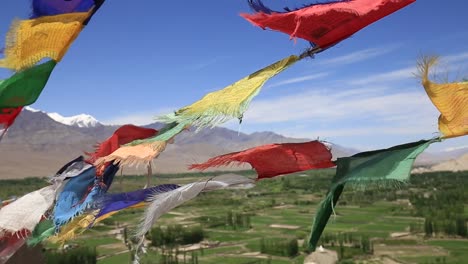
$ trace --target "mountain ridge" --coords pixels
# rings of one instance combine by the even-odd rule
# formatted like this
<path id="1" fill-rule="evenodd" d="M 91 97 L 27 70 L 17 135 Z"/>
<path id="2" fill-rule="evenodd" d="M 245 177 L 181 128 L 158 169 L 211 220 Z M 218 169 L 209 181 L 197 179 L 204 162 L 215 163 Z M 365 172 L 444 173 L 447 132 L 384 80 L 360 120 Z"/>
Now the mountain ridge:
<path id="1" fill-rule="evenodd" d="M 0 145 L 0 178 L 20 178 L 49 176 L 54 174 L 57 169 L 67 162 L 87 152 L 93 151 L 96 144 L 108 138 L 120 125 L 104 125 L 91 116 L 98 124 L 94 126 L 81 126 L 57 121 L 52 118 L 49 113 L 30 108 L 26 108 L 7 133 Z M 181 133 L 176 138 L 175 143 L 170 145 L 154 162 L 155 166 L 153 172 L 158 173 L 171 173 L 186 172 L 189 164 L 203 162 L 214 156 L 237 151 L 261 145 L 275 143 L 298 143 L 312 140 L 305 138 L 291 138 L 269 131 L 254 132 L 249 134 L 222 127 L 217 127 L 210 129 L 205 129 L 195 133 L 191 131 Z M 419 165 L 430 165 L 456 158 L 459 153 L 463 154 L 463 150 L 456 149 L 450 156 L 448 152 L 443 154 L 423 153 L 418 160 Z M 352 155 L 360 151 L 330 143 L 326 143 L 330 146 L 334 158 Z M 146 169 L 135 169 L 125 168 L 124 172 L 128 174 L 144 174 Z M 159 123 L 152 123 L 144 126 L 149 128 L 160 129 L 165 124 Z M 247 165 L 239 167 L 244 169 L 251 167 Z M 236 168 L 221 168 L 223 169 L 237 169 Z"/>

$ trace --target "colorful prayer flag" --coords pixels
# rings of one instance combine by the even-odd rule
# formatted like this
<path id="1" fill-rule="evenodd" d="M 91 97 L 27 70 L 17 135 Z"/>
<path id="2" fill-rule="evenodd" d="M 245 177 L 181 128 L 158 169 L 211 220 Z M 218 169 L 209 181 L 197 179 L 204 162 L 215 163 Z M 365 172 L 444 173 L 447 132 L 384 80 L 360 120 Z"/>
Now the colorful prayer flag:
<path id="1" fill-rule="evenodd" d="M 0 67 L 9 68 L 18 71 L 31 67 L 45 58 L 49 58 L 59 62 L 65 54 L 69 47 L 79 34 L 83 27 L 83 22 L 89 17 L 90 13 L 82 12 L 84 13 L 75 13 L 44 17 L 28 20 L 15 21 L 7 34 L 7 44 L 4 51 L 5 58 L 0 60 Z"/>
<path id="2" fill-rule="evenodd" d="M 18 107 L 14 108 L 0 108 L 0 129 L 5 129 L 5 131 L 13 124 L 16 118 L 21 112 L 23 108 L 24 107 Z"/>
<path id="3" fill-rule="evenodd" d="M 265 6 L 261 0 L 249 0 L 249 4 L 256 13 L 250 14 L 244 13 L 240 15 L 253 24 L 264 29 L 268 28 L 288 34 L 292 38 L 298 37 L 306 40 L 324 50 L 351 36 L 358 31 L 372 23 L 416 1 L 414 0 L 355 0 L 351 1 L 345 0 L 323 3 L 311 4 L 296 10 L 291 10 L 285 7 L 285 12 L 274 11 Z"/>
<path id="4" fill-rule="evenodd" d="M 185 185 L 172 191 L 156 194 L 149 199 L 149 204 L 145 212 L 145 214 L 135 236 L 140 239 L 140 247 L 145 235 L 151 228 L 156 220 L 166 213 L 178 206 L 194 198 L 204 191 L 210 191 L 241 186 L 251 186 L 253 182 L 251 179 L 237 175 L 222 175 L 214 178 Z"/>
<path id="5" fill-rule="evenodd" d="M 93 8 L 95 4 L 95 0 L 32 0 L 31 6 L 32 8 L 32 13 L 30 17 L 32 19 L 40 17 L 49 16 L 59 15 L 63 14 L 81 12 L 89 12 Z"/>
<path id="6" fill-rule="evenodd" d="M 366 189 L 373 186 L 397 186 L 408 181 L 410 176 L 411 169 L 415 159 L 421 153 L 432 143 L 438 141 L 437 138 L 432 140 L 423 140 L 416 142 L 395 146 L 391 148 L 359 153 L 350 157 L 340 158 L 336 161 L 337 167 L 336 175 L 332 180 L 332 185 L 326 197 L 318 207 L 315 217 L 309 242 L 309 248 L 314 250 L 320 237 L 337 202 L 344 188 L 345 184 L 350 184 L 355 187 L 362 189 Z"/>
<path id="7" fill-rule="evenodd" d="M 56 61 L 49 61 L 17 73 L 5 80 L 0 81 L 0 108 L 12 108 L 25 106 L 33 104 L 38 98 L 47 83 L 48 80 L 52 71 L 56 65 Z"/>
<path id="8" fill-rule="evenodd" d="M 243 114 L 247 109 L 251 101 L 260 91 L 264 83 L 299 60 L 300 58 L 296 56 L 289 56 L 254 73 L 221 90 L 207 94 L 200 100 L 188 106 L 182 108 L 172 114 L 156 118 L 164 123 L 170 123 L 175 122 L 179 124 L 187 124 L 195 126 L 198 130 L 205 127 L 211 127 L 225 122 L 232 118 L 237 118 L 242 121 Z"/>
<path id="9" fill-rule="evenodd" d="M 296 143 L 272 144 L 260 146 L 237 152 L 230 153 L 212 158 L 205 162 L 200 164 L 192 164 L 189 169 L 205 170 L 212 167 L 225 166 L 235 162 L 241 163 L 246 162 L 250 164 L 257 171 L 258 179 L 274 177 L 278 175 L 291 173 L 308 170 L 334 167 L 336 165 L 331 161 L 332 157 L 330 149 L 321 142 L 317 141 L 310 141 L 312 142 Z"/>
<path id="10" fill-rule="evenodd" d="M 55 199 L 56 190 L 56 186 L 51 185 L 25 195 L 15 201 L 0 209 L 0 234 L 17 234 L 24 231 L 32 232 L 37 224 L 41 221 L 46 211 L 52 206 Z"/>
<path id="11" fill-rule="evenodd" d="M 86 153 L 90 156 L 87 160 L 88 162 L 93 163 L 99 158 L 109 155 L 115 151 L 121 146 L 140 139 L 145 139 L 155 135 L 159 132 L 154 129 L 140 127 L 132 125 L 124 125 L 119 128 L 114 132 L 112 136 L 96 146 L 96 150 L 92 153 Z"/>
<path id="12" fill-rule="evenodd" d="M 423 86 L 430 99 L 439 111 L 441 114 L 438 120 L 439 129 L 444 138 L 448 138 L 462 136 L 468 134 L 468 81 L 463 82 L 441 83 L 436 83 L 429 80 L 429 74 L 430 70 L 437 62 L 437 57 L 427 57 L 420 61 L 418 64 Z"/>
<path id="13" fill-rule="evenodd" d="M 166 192 L 171 191 L 180 187 L 179 185 L 171 184 L 164 184 L 153 187 L 134 191 L 125 193 L 109 194 L 104 196 L 97 201 L 96 202 L 96 208 L 99 209 L 99 213 L 94 217 L 96 218 L 95 223 L 101 221 L 122 210 L 127 208 L 134 207 L 138 205 L 145 205 L 149 197 L 158 194 Z"/>

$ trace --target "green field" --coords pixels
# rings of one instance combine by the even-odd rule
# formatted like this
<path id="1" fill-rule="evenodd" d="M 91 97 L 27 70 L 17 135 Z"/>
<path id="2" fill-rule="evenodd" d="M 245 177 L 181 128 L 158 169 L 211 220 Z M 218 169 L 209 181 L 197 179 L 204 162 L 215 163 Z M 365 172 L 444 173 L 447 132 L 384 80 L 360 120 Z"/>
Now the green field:
<path id="1" fill-rule="evenodd" d="M 164 228 L 169 225 L 196 226 L 201 225 L 204 232 L 204 239 L 200 245 L 180 245 L 176 247 L 179 264 L 189 260 L 195 255 L 199 263 L 303 263 L 309 253 L 303 243 L 309 234 L 316 207 L 325 194 L 330 180 L 333 175 L 334 170 L 309 171 L 306 176 L 292 175 L 259 181 L 256 187 L 248 190 L 227 190 L 203 193 L 198 197 L 163 216 L 155 225 Z M 398 190 L 345 191 L 322 236 L 322 243 L 326 248 L 335 250 L 342 263 L 389 263 L 384 260 L 390 258 L 396 263 L 468 263 L 468 239 L 440 231 L 428 237 L 423 230 L 426 217 L 440 219 L 433 212 L 438 212 L 436 202 L 426 203 L 418 195 L 434 192 L 434 196 L 444 202 L 444 198 L 434 191 L 434 185 L 448 193 L 461 193 L 454 202 L 449 203 L 458 217 L 463 214 L 466 226 L 467 191 L 468 175 L 464 173 L 414 175 L 410 184 Z M 127 264 L 130 260 L 130 255 L 121 235 L 125 226 L 131 235 L 144 210 L 127 210 L 115 215 L 108 221 L 85 233 L 70 243 L 82 246 L 97 247 L 99 264 Z M 298 239 L 299 253 L 292 257 L 261 253 L 263 240 L 278 242 Z M 112 188 L 112 192 L 127 191 L 143 187 L 146 180 L 142 177 L 124 177 L 121 185 L 118 178 Z M 186 183 L 198 178 L 194 173 L 182 175 L 172 175 L 154 176 L 152 182 L 157 184 L 170 183 Z M 234 228 L 223 222 L 229 212 L 248 215 L 249 221 L 248 227 Z M 147 255 L 143 257 L 142 263 L 161 263 L 163 253 L 160 248 L 150 247 Z M 39 181 L 30 180 L 19 190 L 27 190 L 41 185 Z M 0 188 L 0 193 L 11 195 L 10 190 L 3 183 Z M 361 241 L 369 241 L 371 249 L 366 251 Z M 250 171 L 242 174 L 255 177 Z M 44 245 L 52 249 L 54 245 Z M 15 186 L 21 183 L 14 182 Z"/>

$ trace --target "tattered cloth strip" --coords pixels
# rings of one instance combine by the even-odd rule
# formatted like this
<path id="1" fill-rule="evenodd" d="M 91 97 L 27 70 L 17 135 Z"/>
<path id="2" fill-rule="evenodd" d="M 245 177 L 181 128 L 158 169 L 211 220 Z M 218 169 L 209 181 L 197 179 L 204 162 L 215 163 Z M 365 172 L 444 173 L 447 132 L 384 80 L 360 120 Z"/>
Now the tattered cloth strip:
<path id="1" fill-rule="evenodd" d="M 313 226 L 309 242 L 309 248 L 313 250 L 317 245 L 317 243 L 325 227 L 344 188 L 345 184 L 349 184 L 359 189 L 366 189 L 374 186 L 390 187 L 402 184 L 408 181 L 410 176 L 410 172 L 415 159 L 421 153 L 433 142 L 439 141 L 439 139 L 423 140 L 416 142 L 396 146 L 392 148 L 360 153 L 350 157 L 340 158 L 336 161 L 337 165 L 337 170 L 332 182 L 331 187 L 326 197 L 318 207 L 315 217 Z"/>
<path id="2" fill-rule="evenodd" d="M 172 143 L 168 141 L 170 141 L 177 135 L 183 131 L 189 128 L 190 126 L 189 124 L 179 123 L 174 122 L 164 126 L 158 133 L 155 137 L 153 137 L 146 139 L 139 140 L 135 140 L 125 145 L 126 146 L 133 146 L 146 143 L 154 143 L 160 141 L 167 141 L 168 143 Z"/>
<path id="3" fill-rule="evenodd" d="M 205 170 L 212 167 L 225 166 L 235 162 L 241 163 L 246 162 L 251 164 L 258 174 L 258 179 L 274 177 L 278 175 L 291 173 L 308 170 L 334 167 L 336 165 L 331 161 L 332 157 L 330 149 L 321 142 L 317 141 L 310 141 L 312 142 L 296 143 L 272 144 L 260 146 L 241 151 L 218 156 L 210 159 L 204 163 L 191 165 L 189 169 Z"/>
<path id="4" fill-rule="evenodd" d="M 91 214 L 87 214 L 79 216 L 78 216 L 70 222 L 61 228 L 60 232 L 54 236 L 50 237 L 49 241 L 53 243 L 58 243 L 63 244 L 67 241 L 73 239 L 78 235 L 85 231 L 88 226 L 93 222 L 94 218 L 94 214 L 92 212 Z"/>
<path id="5" fill-rule="evenodd" d="M 137 238 L 140 238 L 140 247 L 143 241 L 145 234 L 149 231 L 156 220 L 166 213 L 178 206 L 196 197 L 203 191 L 209 191 L 227 188 L 248 186 L 251 187 L 253 183 L 253 180 L 242 176 L 230 174 L 231 175 L 226 175 L 215 177 L 209 180 L 192 183 L 181 187 L 171 191 L 160 194 L 156 194 L 149 199 L 150 204 L 146 210 L 144 216 L 136 234 Z"/>
<path id="6" fill-rule="evenodd" d="M 78 162 L 84 161 L 84 157 L 82 156 L 80 156 L 75 159 L 70 161 L 67 163 L 61 168 L 56 172 L 56 176 L 60 175 L 66 171 L 70 170 L 73 165 L 74 164 Z"/>
<path id="7" fill-rule="evenodd" d="M 56 226 L 60 226 L 64 224 L 72 218 L 78 213 L 75 207 L 79 206 L 80 202 L 83 202 L 87 195 L 90 191 L 95 183 L 96 173 L 95 167 L 90 167 L 77 176 L 70 179 L 66 182 L 62 191 L 58 195 L 54 210 L 54 223 Z"/>
<path id="8" fill-rule="evenodd" d="M 81 174 L 92 167 L 92 165 L 84 161 L 83 155 L 69 162 L 57 172 L 55 176 L 50 179 L 50 183 L 57 185 L 56 192 L 56 200 L 58 200 L 59 196 L 63 190 L 66 185 L 68 180 Z"/>
<path id="9" fill-rule="evenodd" d="M 296 56 L 290 56 L 275 63 L 252 74 L 221 90 L 207 94 L 200 100 L 189 106 L 184 107 L 172 114 L 156 118 L 159 120 L 166 123 L 176 122 L 180 124 L 190 124 L 197 127 L 197 130 L 207 127 L 211 127 L 225 122 L 232 118 L 237 118 L 242 121 L 243 114 L 247 109 L 251 101 L 259 92 L 265 82 L 277 74 L 281 72 L 299 60 L 300 58 Z"/>
<path id="10" fill-rule="evenodd" d="M 52 220 L 48 219 L 47 220 L 41 221 L 36 227 L 33 231 L 31 235 L 28 239 L 27 242 L 28 246 L 34 246 L 40 243 L 47 238 L 54 235 L 55 233 L 55 227 Z"/>
<path id="11" fill-rule="evenodd" d="M 115 163 L 119 163 L 121 166 L 126 165 L 131 166 L 146 165 L 161 154 L 165 149 L 167 145 L 172 143 L 175 136 L 187 129 L 188 129 L 189 125 L 182 123 L 173 122 L 162 128 L 155 137 L 145 139 L 135 140 L 119 148 L 107 156 L 98 159 L 93 163 L 98 167 L 112 161 Z"/>
<path id="12" fill-rule="evenodd" d="M 171 184 L 164 184 L 153 187 L 145 189 L 142 189 L 126 193 L 108 194 L 102 197 L 95 202 L 95 206 L 93 208 L 99 209 L 99 213 L 94 217 L 96 218 L 95 223 L 99 222 L 124 209 L 128 208 L 133 207 L 140 204 L 145 204 L 149 197 L 158 194 L 166 192 L 171 191 L 180 187 L 179 185 Z"/>
<path id="13" fill-rule="evenodd" d="M 60 233 L 50 239 L 53 243 L 65 243 L 66 241 L 74 238 L 97 223 L 105 219 L 122 210 L 132 208 L 141 208 L 146 206 L 147 204 L 146 200 L 151 196 L 173 190 L 180 187 L 180 186 L 173 184 L 165 184 L 150 188 L 139 190 L 133 192 L 116 194 L 111 194 L 98 198 L 93 207 L 92 212 L 82 216 L 77 217 L 76 219 L 63 227 Z"/>
<path id="14" fill-rule="evenodd" d="M 60 169 L 57 173 L 52 179 L 52 181 L 56 181 L 59 180 L 63 181 L 77 176 L 81 174 L 85 171 L 91 168 L 94 165 L 87 163 L 81 155 L 80 157 L 68 163 L 64 168 Z"/>
<path id="15" fill-rule="evenodd" d="M 0 208 L 1 208 L 15 201 L 16 199 L 15 197 L 10 199 L 2 201 L 1 200 Z"/>
<path id="16" fill-rule="evenodd" d="M 466 135 L 468 134 L 468 81 L 463 82 L 443 83 L 435 83 L 429 80 L 429 76 L 430 68 L 437 63 L 437 57 L 426 57 L 418 63 L 420 76 L 421 74 L 422 83 L 429 97 L 432 102 L 440 112 L 441 114 L 438 120 L 439 128 L 440 132 L 443 134 L 444 138 L 448 138 Z"/>
<path id="17" fill-rule="evenodd" d="M 100 158 L 94 163 L 96 167 L 103 166 L 101 165 L 113 161 L 115 165 L 118 163 L 122 166 L 135 166 L 143 164 L 146 165 L 164 151 L 167 145 L 167 142 L 162 141 L 158 141 L 153 143 L 143 143 L 138 145 L 132 146 L 124 146 L 118 149 L 111 154 L 105 157 Z"/>
<path id="18" fill-rule="evenodd" d="M 23 231 L 20 235 L 16 234 L 10 234 L 0 237 L 0 264 L 8 263 L 6 262 L 23 246 L 26 241 L 25 238 L 28 234 L 28 233 Z"/>
<path id="19" fill-rule="evenodd" d="M 159 132 L 154 129 L 140 127 L 132 125 L 124 125 L 117 129 L 110 138 L 107 139 L 103 142 L 97 145 L 95 151 L 92 153 L 86 153 L 90 156 L 87 160 L 88 162 L 93 163 L 99 158 L 109 155 L 115 151 L 121 146 L 136 140 L 149 138 L 154 136 Z"/>
<path id="20" fill-rule="evenodd" d="M 95 0 L 58 0 L 60 1 L 54 0 L 32 0 L 31 7 L 32 5 L 32 13 L 30 17 L 32 19 L 45 16 L 61 15 L 61 14 L 81 12 L 88 12 L 93 8 L 95 4 Z"/>
<path id="21" fill-rule="evenodd" d="M 240 15 L 253 24 L 264 29 L 268 28 L 288 34 L 292 38 L 298 37 L 306 40 L 319 47 L 323 50 L 330 47 L 347 38 L 368 25 L 416 1 L 414 0 L 372 0 L 334 1 L 327 3 L 312 4 L 296 10 L 292 10 L 286 9 L 286 12 L 280 12 L 274 11 L 265 6 L 261 0 L 249 0 L 249 5 L 258 13 L 252 14 L 242 14 Z"/>
<path id="22" fill-rule="evenodd" d="M 19 107 L 15 108 L 0 108 L 0 129 L 5 129 L 5 131 L 13 124 L 16 118 L 21 112 L 23 108 L 24 107 Z"/>
<path id="23" fill-rule="evenodd" d="M 56 185 L 51 185 L 25 195 L 12 203 L 0 209 L 0 233 L 16 234 L 25 230 L 29 232 L 33 231 L 35 227 L 41 220 L 48 209 L 51 208 L 55 199 L 55 195 Z"/>
<path id="24" fill-rule="evenodd" d="M 6 80 L 0 80 L 0 108 L 12 108 L 26 106 L 34 103 L 37 99 L 46 85 L 52 71 L 56 65 L 56 61 L 50 61 L 27 69 L 14 75 Z"/>
<path id="25" fill-rule="evenodd" d="M 110 165 L 105 170 L 103 177 L 98 179 L 96 175 L 96 168 L 94 167 L 89 168 L 79 175 L 68 180 L 63 188 L 62 192 L 58 196 L 54 212 L 54 223 L 57 229 L 58 229 L 73 218 L 83 213 L 92 203 L 97 197 L 107 191 L 109 185 L 101 185 L 102 179 L 110 184 L 114 176 L 118 170 L 118 166 Z"/>
<path id="26" fill-rule="evenodd" d="M 30 20 L 15 21 L 7 34 L 6 48 L 4 49 L 5 58 L 0 60 L 0 67 L 9 68 L 17 71 L 31 67 L 45 58 L 50 58 L 58 62 L 60 61 L 72 43 L 80 33 L 83 27 L 83 21 L 88 18 L 89 13 L 73 13 L 54 16 L 48 16 Z"/>

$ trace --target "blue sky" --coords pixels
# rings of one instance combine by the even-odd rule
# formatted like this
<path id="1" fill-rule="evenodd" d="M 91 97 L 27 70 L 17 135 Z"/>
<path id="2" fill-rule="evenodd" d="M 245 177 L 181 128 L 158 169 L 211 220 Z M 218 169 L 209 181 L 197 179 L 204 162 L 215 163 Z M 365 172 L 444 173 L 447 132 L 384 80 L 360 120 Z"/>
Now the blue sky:
<path id="1" fill-rule="evenodd" d="M 58 112 L 66 116 L 87 113 L 106 123 L 120 124 L 125 123 L 143 124 L 150 123 L 155 115 L 167 113 L 194 102 L 208 92 L 220 89 L 273 62 L 292 54 L 300 54 L 309 44 L 303 40 L 291 41 L 287 35 L 254 27 L 238 15 L 242 12 L 250 12 L 246 0 L 196 1 L 156 1 L 152 0 L 122 1 L 108 0 L 73 44 L 63 60 L 55 69 L 47 86 L 39 99 L 32 107 L 49 112 Z M 438 69 L 450 72 L 449 79 L 468 77 L 468 30 L 467 1 L 419 0 L 413 4 L 373 24 L 336 46 L 310 59 L 298 63 L 268 82 L 244 116 L 241 132 L 274 131 L 288 136 L 324 139 L 341 145 L 364 149 L 381 148 L 434 136 L 437 132 L 437 112 L 427 97 L 422 87 L 414 76 L 417 57 L 426 54 L 443 55 L 443 63 Z M 26 18 L 29 12 L 27 0 L 3 0 L 0 12 L 0 36 L 2 40 L 13 18 Z M 432 149 L 439 150 L 468 145 L 468 136 L 433 145 Z M 264 0 L 275 8 L 286 6 L 294 7 L 309 2 Z M 10 73 L 2 69 L 0 77 L 5 79 Z M 230 122 L 225 125 L 238 130 L 236 122 Z"/>

